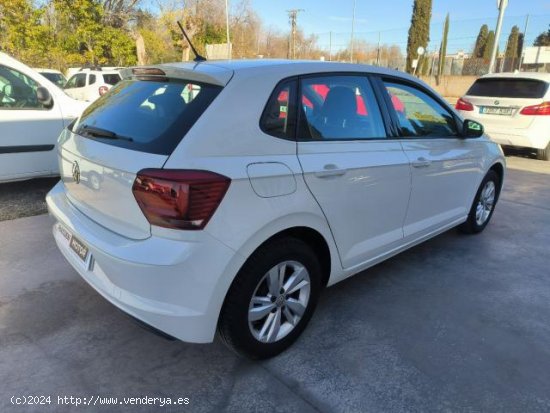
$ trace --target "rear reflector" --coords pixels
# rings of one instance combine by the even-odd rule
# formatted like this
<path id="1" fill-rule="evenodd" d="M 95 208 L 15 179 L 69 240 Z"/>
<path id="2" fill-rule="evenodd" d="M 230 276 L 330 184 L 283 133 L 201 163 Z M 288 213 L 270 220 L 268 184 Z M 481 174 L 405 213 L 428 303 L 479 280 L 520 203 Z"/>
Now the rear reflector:
<path id="1" fill-rule="evenodd" d="M 550 102 L 543 102 L 543 103 L 536 105 L 528 106 L 522 109 L 520 113 L 520 114 L 525 115 L 550 115 Z"/>
<path id="2" fill-rule="evenodd" d="M 138 204 L 150 224 L 173 229 L 198 230 L 203 229 L 213 215 L 223 198 L 231 182 L 230 178 L 208 171 L 186 170 L 144 169 L 138 173 L 133 185 L 132 190 Z"/>
<path id="3" fill-rule="evenodd" d="M 463 99 L 464 98 L 459 98 L 457 102 L 456 101 L 455 109 L 465 111 L 472 111 L 474 110 L 474 106 L 469 102 Z"/>

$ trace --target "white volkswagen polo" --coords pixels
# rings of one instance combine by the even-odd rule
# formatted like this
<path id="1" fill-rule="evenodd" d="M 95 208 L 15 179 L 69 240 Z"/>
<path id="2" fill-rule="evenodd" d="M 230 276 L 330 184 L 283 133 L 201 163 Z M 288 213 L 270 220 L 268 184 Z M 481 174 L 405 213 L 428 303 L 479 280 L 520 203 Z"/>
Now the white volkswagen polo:
<path id="1" fill-rule="evenodd" d="M 502 184 L 506 164 L 499 146 L 488 139 L 479 123 L 464 120 L 430 88 L 411 75 L 375 67 L 323 62 L 257 61 L 182 63 L 126 69 L 123 80 L 93 104 L 59 137 L 61 180 L 46 197 L 50 212 L 57 220 L 53 232 L 60 250 L 82 277 L 111 303 L 158 331 L 186 342 L 212 342 L 216 331 L 231 348 L 252 358 L 275 356 L 296 340 L 310 319 L 322 289 L 457 225 L 466 233 L 481 233 L 491 218 Z"/>

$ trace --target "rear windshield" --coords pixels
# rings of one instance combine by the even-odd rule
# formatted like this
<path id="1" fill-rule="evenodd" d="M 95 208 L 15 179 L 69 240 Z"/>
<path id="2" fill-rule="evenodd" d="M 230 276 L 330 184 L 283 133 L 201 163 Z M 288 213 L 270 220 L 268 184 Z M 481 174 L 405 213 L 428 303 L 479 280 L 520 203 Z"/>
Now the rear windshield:
<path id="1" fill-rule="evenodd" d="M 121 77 L 117 74 L 103 74 L 102 77 L 103 75 L 104 82 L 108 84 L 113 85 L 117 84 L 121 79 Z"/>
<path id="2" fill-rule="evenodd" d="M 167 155 L 171 154 L 184 136 L 223 88 L 209 84 L 170 80 L 161 82 L 153 81 L 123 80 L 116 85 L 106 94 L 92 103 L 83 113 L 79 120 L 70 129 L 79 135 L 116 146 L 144 152 Z"/>
<path id="3" fill-rule="evenodd" d="M 548 87 L 547 83 L 539 80 L 531 79 L 501 78 L 489 78 L 485 79 L 478 79 L 472 86 L 466 94 L 472 96 L 489 97 L 516 98 L 542 98 L 545 94 Z"/>

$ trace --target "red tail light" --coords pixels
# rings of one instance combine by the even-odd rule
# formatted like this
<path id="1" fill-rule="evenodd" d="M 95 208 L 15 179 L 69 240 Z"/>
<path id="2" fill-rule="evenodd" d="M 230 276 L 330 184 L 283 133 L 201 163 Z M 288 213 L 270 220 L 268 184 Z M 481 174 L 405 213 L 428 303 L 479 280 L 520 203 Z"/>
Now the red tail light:
<path id="1" fill-rule="evenodd" d="M 109 90 L 108 87 L 104 86 L 100 86 L 102 87 L 99 87 L 99 95 L 102 96 Z"/>
<path id="2" fill-rule="evenodd" d="M 474 110 L 474 106 L 469 102 L 463 99 L 464 98 L 459 98 L 457 102 L 456 103 L 455 107 L 457 110 L 468 111 L 472 111 Z"/>
<path id="3" fill-rule="evenodd" d="M 525 115 L 550 115 L 550 102 L 543 102 L 543 103 L 536 105 L 528 106 L 522 109 L 520 113 L 520 114 Z"/>
<path id="4" fill-rule="evenodd" d="M 144 169 L 138 173 L 132 188 L 134 196 L 146 218 L 151 224 L 167 228 L 193 230 L 203 229 L 212 216 L 221 202 L 232 180 L 224 176 L 209 171 L 184 170 Z"/>

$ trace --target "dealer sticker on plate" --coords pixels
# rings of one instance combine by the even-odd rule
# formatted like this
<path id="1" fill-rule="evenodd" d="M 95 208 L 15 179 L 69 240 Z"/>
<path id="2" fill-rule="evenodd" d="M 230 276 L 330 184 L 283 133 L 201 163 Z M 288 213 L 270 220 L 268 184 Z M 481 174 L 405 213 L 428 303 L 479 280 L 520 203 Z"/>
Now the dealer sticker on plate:
<path id="1" fill-rule="evenodd" d="M 73 235 L 71 238 L 69 245 L 72 250 L 82 259 L 85 263 L 88 255 L 88 248 L 77 238 Z"/>
<path id="2" fill-rule="evenodd" d="M 59 233 L 69 242 L 69 247 L 74 251 L 83 262 L 86 262 L 88 255 L 88 247 L 81 241 L 76 237 L 69 232 L 65 227 L 58 223 L 58 227 Z"/>

